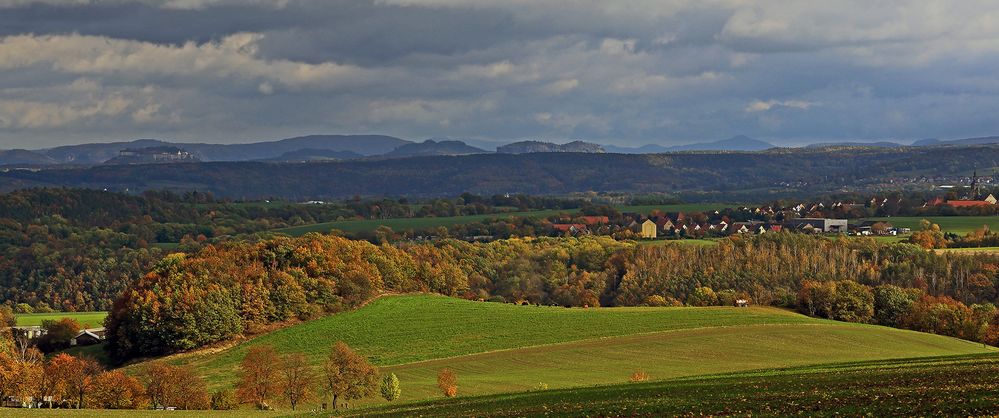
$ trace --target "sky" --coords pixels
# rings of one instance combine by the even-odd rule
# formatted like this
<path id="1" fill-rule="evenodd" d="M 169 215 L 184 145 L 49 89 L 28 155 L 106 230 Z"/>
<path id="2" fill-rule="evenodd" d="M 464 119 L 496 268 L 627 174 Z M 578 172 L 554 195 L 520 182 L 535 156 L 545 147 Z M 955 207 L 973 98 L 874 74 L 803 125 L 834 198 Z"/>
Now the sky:
<path id="1" fill-rule="evenodd" d="M 251 142 L 308 134 L 386 134 L 408 139 L 441 137 L 504 141 L 536 139 L 560 142 L 577 139 L 615 145 L 682 144 L 746 135 L 784 146 L 836 141 L 947 139 L 999 134 L 999 1 L 935 1 L 561 0 L 139 0 L 0 0 L 0 148 L 39 148 L 75 143 L 150 138 L 221 143 Z"/>

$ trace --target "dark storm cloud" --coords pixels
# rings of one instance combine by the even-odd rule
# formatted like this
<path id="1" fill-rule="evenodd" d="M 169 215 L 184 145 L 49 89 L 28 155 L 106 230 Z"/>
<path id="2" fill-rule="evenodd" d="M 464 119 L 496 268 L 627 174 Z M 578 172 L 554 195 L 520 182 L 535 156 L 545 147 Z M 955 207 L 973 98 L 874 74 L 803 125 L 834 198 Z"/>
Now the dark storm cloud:
<path id="1" fill-rule="evenodd" d="M 368 1 L 168 0 L 160 1 L 0 0 L 0 148 L 42 146 L 87 140 L 158 136 L 177 139 L 240 141 L 318 132 L 393 134 L 408 138 L 450 136 L 489 139 L 586 139 L 620 144 L 679 143 L 745 134 L 787 144 L 834 140 L 973 136 L 999 133 L 999 122 L 990 116 L 999 108 L 999 82 L 992 71 L 999 62 L 999 10 L 992 2 L 846 2 L 706 0 L 702 1 L 372 0 Z"/>

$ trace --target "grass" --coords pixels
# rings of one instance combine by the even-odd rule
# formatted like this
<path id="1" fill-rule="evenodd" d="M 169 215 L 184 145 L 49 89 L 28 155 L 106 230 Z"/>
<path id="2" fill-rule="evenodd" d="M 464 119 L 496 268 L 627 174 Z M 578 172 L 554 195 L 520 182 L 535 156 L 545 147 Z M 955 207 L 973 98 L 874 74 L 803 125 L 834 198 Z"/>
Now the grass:
<path id="1" fill-rule="evenodd" d="M 21 314 L 15 314 L 16 320 L 18 326 L 39 326 L 45 320 L 56 320 L 64 318 L 71 318 L 76 320 L 82 325 L 89 325 L 90 328 L 103 326 L 104 320 L 108 312 L 98 311 L 96 312 L 63 312 L 43 313 Z"/>
<path id="2" fill-rule="evenodd" d="M 177 418 L 256 418 L 288 416 L 291 411 L 258 411 L 249 409 L 228 411 L 168 411 L 146 410 L 110 410 L 88 409 L 79 410 L 67 409 L 34 409 L 0 408 L 0 416 L 14 418 L 58 418 L 62 417 L 79 418 L 145 418 L 149 417 L 160 418 L 164 417 Z"/>
<path id="3" fill-rule="evenodd" d="M 993 377 L 999 372 L 999 355 L 985 354 L 965 356 L 841 363 L 837 365 L 809 366 L 667 380 L 658 382 L 636 383 L 458 398 L 354 410 L 352 414 L 360 416 L 555 416 L 717 416 L 721 415 L 764 416 L 806 415 L 813 416 L 985 416 L 999 414 L 999 385 Z"/>
<path id="4" fill-rule="evenodd" d="M 482 395 L 525 391 L 543 382 L 553 389 L 626 382 L 631 372 L 641 369 L 657 379 L 835 362 L 968 354 L 991 351 L 981 345 L 946 337 L 868 325 L 853 324 L 810 318 L 780 309 L 764 307 L 738 308 L 615 308 L 573 309 L 478 302 L 428 295 L 385 296 L 356 311 L 339 314 L 276 331 L 225 350 L 178 356 L 170 361 L 194 366 L 213 388 L 233 385 L 239 363 L 250 346 L 269 344 L 282 353 L 303 352 L 319 368 L 333 342 L 343 340 L 385 371 L 396 373 L 404 385 L 402 401 L 413 402 L 440 397 L 435 385 L 436 373 L 445 366 L 457 371 L 462 396 Z M 371 405 L 382 401 L 372 398 L 356 404 Z"/>
<path id="5" fill-rule="evenodd" d="M 872 218 L 866 220 L 882 220 L 887 221 L 897 227 L 907 227 L 915 231 L 919 230 L 921 220 L 926 219 L 940 226 L 942 231 L 954 233 L 960 235 L 964 235 L 987 224 L 991 230 L 999 230 L 999 216 L 931 216 L 929 217 L 894 217 Z"/>
<path id="6" fill-rule="evenodd" d="M 177 361 L 192 364 L 214 385 L 230 383 L 238 363 L 251 345 L 271 344 L 280 352 L 303 352 L 316 364 L 321 363 L 333 342 L 343 340 L 379 366 L 400 364 L 493 351 L 598 338 L 703 327 L 767 324 L 797 324 L 818 323 L 822 321 L 771 308 L 626 308 L 574 309 L 479 302 L 429 295 L 408 295 L 380 298 L 359 310 L 330 316 L 273 332 L 220 353 L 203 356 L 183 357 Z"/>
<path id="7" fill-rule="evenodd" d="M 753 325 L 702 328 L 605 338 L 487 353 L 387 367 L 382 370 L 395 373 L 406 386 L 402 399 L 406 401 L 427 399 L 440 396 L 435 384 L 436 372 L 445 367 L 453 369 L 459 377 L 461 394 L 470 396 L 530 390 L 542 382 L 554 389 L 585 385 L 626 383 L 631 373 L 637 370 L 645 371 L 654 379 L 734 372 L 757 369 L 868 360 L 980 353 L 984 351 L 982 345 L 948 338 L 881 327 L 868 327 L 849 324 L 827 323 L 823 324 Z"/>
<path id="8" fill-rule="evenodd" d="M 403 231 L 413 229 L 424 229 L 442 226 L 447 227 L 460 224 L 465 224 L 477 222 L 492 218 L 526 217 L 541 218 L 563 213 L 576 213 L 576 210 L 541 210 L 537 211 L 513 212 L 481 215 L 472 215 L 448 217 L 400 218 L 377 220 L 347 220 L 314 224 L 271 230 L 275 232 L 295 236 L 299 236 L 314 232 L 326 233 L 335 230 L 347 232 L 372 232 L 380 226 L 386 226 L 396 231 Z"/>

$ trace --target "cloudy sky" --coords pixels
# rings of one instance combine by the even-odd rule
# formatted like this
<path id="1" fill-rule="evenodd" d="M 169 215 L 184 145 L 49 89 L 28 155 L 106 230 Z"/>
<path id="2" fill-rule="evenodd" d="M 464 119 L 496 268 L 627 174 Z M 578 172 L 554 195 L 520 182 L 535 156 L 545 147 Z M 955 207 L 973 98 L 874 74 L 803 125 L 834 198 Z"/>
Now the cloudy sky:
<path id="1" fill-rule="evenodd" d="M 412 139 L 443 137 L 507 140 L 531 138 L 559 141 L 577 139 L 624 145 L 689 143 L 743 134 L 785 145 L 844 140 L 950 138 L 999 135 L 999 1 L 840 1 L 656 0 L 652 1 L 544 0 L 143 0 L 0 0 L 0 148 L 38 148 L 61 144 L 146 137 L 223 143 L 273 139 L 311 133 L 381 133 Z"/>

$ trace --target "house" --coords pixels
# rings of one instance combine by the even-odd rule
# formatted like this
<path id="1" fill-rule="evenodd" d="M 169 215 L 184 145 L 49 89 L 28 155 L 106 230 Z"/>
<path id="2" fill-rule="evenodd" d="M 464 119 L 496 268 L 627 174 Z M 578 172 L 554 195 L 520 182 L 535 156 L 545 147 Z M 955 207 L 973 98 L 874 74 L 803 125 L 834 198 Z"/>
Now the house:
<path id="1" fill-rule="evenodd" d="M 587 228 L 585 224 L 553 224 L 552 226 L 555 230 L 563 233 L 580 234 L 588 232 Z"/>
<path id="2" fill-rule="evenodd" d="M 77 335 L 70 340 L 70 346 L 84 346 L 98 344 L 102 342 L 106 337 L 106 333 L 105 328 L 101 327 L 99 328 L 94 328 L 81 330 Z"/>
<path id="3" fill-rule="evenodd" d="M 847 219 L 811 218 L 793 218 L 783 221 L 783 227 L 788 229 L 800 231 L 828 233 L 846 233 L 848 229 Z"/>
<path id="4" fill-rule="evenodd" d="M 667 234 L 672 232 L 677 227 L 669 218 L 664 216 L 655 217 L 654 221 L 657 227 L 659 233 L 663 234 Z"/>
<path id="5" fill-rule="evenodd" d="M 641 228 L 640 237 L 647 239 L 656 239 L 658 234 L 657 235 L 658 228 L 657 224 L 651 220 L 646 220 L 641 224 Z"/>
<path id="6" fill-rule="evenodd" d="M 749 303 L 749 301 L 745 299 L 737 299 L 735 302 L 735 306 L 740 307 L 747 307 Z"/>

